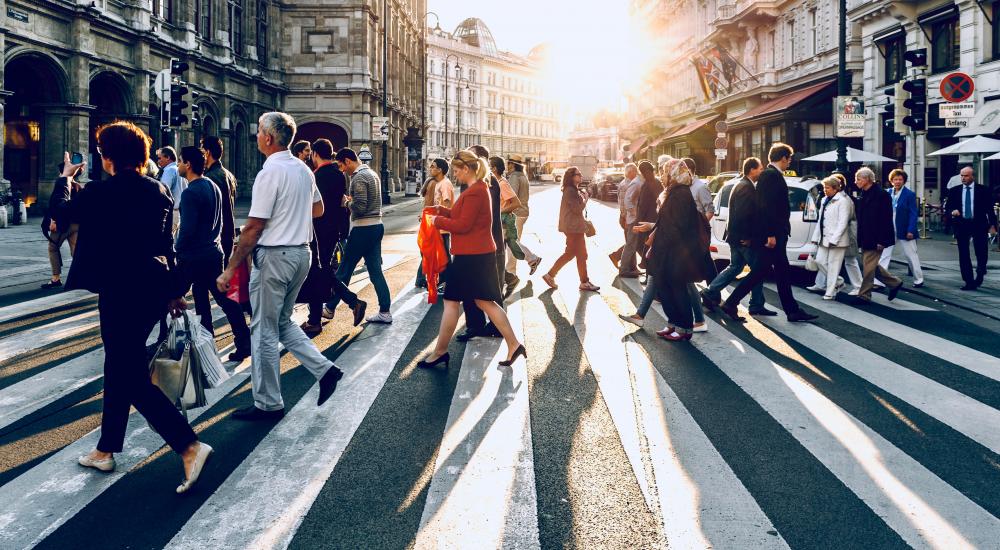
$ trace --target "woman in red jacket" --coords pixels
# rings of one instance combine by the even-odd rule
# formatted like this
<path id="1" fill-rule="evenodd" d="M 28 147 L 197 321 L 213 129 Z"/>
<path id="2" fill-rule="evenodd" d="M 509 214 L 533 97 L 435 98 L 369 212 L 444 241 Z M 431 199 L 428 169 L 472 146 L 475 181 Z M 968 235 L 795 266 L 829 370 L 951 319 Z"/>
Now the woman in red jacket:
<path id="1" fill-rule="evenodd" d="M 444 294 L 444 311 L 435 350 L 417 365 L 421 368 L 430 368 L 442 363 L 448 365 L 450 358 L 447 350 L 457 324 L 462 301 L 473 300 L 499 330 L 507 344 L 508 356 L 500 365 L 509 366 L 521 356 L 526 357 L 525 348 L 517 339 L 504 311 L 499 305 L 502 300 L 495 259 L 496 246 L 492 237 L 492 215 L 487 181 L 483 181 L 489 176 L 486 161 L 468 151 L 459 151 L 452 160 L 450 173 L 457 183 L 468 185 L 451 209 L 437 205 L 438 216 L 431 216 L 431 222 L 439 229 L 448 231 L 452 234 L 451 251 L 453 257 Z"/>

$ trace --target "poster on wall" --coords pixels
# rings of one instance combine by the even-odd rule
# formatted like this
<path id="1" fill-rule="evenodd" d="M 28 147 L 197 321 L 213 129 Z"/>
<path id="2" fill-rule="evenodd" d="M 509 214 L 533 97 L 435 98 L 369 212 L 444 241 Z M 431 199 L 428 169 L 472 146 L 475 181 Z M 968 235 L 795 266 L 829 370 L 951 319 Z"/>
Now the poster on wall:
<path id="1" fill-rule="evenodd" d="M 864 138 L 865 134 L 865 110 L 863 98 L 855 96 L 839 96 L 834 99 L 834 112 L 835 136 L 841 138 Z"/>

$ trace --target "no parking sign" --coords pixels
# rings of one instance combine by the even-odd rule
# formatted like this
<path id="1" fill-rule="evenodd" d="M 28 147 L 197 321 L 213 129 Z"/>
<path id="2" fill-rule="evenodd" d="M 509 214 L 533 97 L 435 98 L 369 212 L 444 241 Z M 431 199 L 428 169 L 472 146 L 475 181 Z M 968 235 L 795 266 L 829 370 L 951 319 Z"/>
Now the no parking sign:
<path id="1" fill-rule="evenodd" d="M 956 103 L 960 103 L 965 101 L 971 97 L 975 89 L 974 81 L 970 76 L 964 73 L 957 72 L 946 75 L 940 85 L 940 90 L 942 98 L 949 102 Z"/>

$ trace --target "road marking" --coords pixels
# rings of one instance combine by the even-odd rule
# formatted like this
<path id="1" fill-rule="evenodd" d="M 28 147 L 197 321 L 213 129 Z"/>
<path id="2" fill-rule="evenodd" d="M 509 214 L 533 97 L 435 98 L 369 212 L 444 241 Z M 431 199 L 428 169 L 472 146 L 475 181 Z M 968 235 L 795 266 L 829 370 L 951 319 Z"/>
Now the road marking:
<path id="1" fill-rule="evenodd" d="M 12 320 L 26 317 L 50 310 L 84 301 L 90 298 L 94 299 L 96 304 L 97 295 L 83 290 L 73 290 L 51 295 L 16 304 L 0 307 L 0 323 L 5 323 Z"/>
<path id="2" fill-rule="evenodd" d="M 761 317 L 756 319 L 776 331 L 816 350 L 821 350 L 823 356 L 846 370 L 855 374 L 891 394 L 912 405 L 1000 455 L 1000 411 L 988 406 L 957 391 L 919 374 L 817 326 L 803 323 L 791 323 L 779 317 Z M 754 322 L 747 327 L 754 333 L 760 330 L 772 332 Z"/>
<path id="3" fill-rule="evenodd" d="M 163 439 L 151 429 L 141 415 L 131 413 L 124 443 L 124 452 L 116 454 L 117 468 L 113 473 L 103 473 L 77 465 L 77 457 L 94 450 L 100 435 L 99 427 L 54 454 L 0 488 L 0 501 L 9 503 L 0 514 L 0 548 L 29 548 L 36 545 L 127 474 L 129 470 L 146 459 L 164 445 Z M 188 410 L 189 423 L 193 424 L 214 405 L 249 379 L 248 358 L 237 367 L 232 376 L 218 388 L 206 389 L 207 406 Z M 293 322 L 300 323 L 307 319 L 307 308 L 297 308 L 292 317 Z M 169 486 L 164 486 L 165 495 L 170 490 Z"/>
<path id="4" fill-rule="evenodd" d="M 952 341 L 887 320 L 879 316 L 836 301 L 825 301 L 820 297 L 799 289 L 793 289 L 796 299 L 819 310 L 897 341 L 913 348 L 994 380 L 1000 381 L 1000 358 L 979 351 Z"/>
<path id="5" fill-rule="evenodd" d="M 710 319 L 706 319 L 711 331 L 697 334 L 690 342 L 746 393 L 910 545 L 919 548 L 958 548 L 993 547 L 1000 538 L 1000 521 L 883 438 L 876 432 L 843 410 L 801 379 L 770 360 Z M 652 307 L 651 313 L 663 321 L 663 316 Z"/>
<path id="6" fill-rule="evenodd" d="M 99 327 L 99 318 L 97 310 L 95 309 L 24 331 L 18 332 L 5 338 L 0 339 L 0 362 L 8 360 L 33 350 L 37 350 L 56 343 L 65 343 L 85 332 Z"/>
<path id="7" fill-rule="evenodd" d="M 320 408 L 315 405 L 318 385 L 309 390 L 279 424 L 273 428 L 171 540 L 167 547 L 197 549 L 221 547 L 240 548 L 285 548 L 327 480 L 399 359 L 405 346 L 398 344 L 411 339 L 429 309 L 424 293 L 410 284 L 410 290 L 395 299 L 392 309 L 394 320 L 391 325 L 381 327 L 370 325 L 365 328 L 365 337 L 356 339 L 338 359 L 337 363 L 346 373 L 331 401 Z"/>
<path id="8" fill-rule="evenodd" d="M 449 413 L 446 430 L 441 442 L 415 544 L 417 549 L 458 548 L 540 548 L 530 421 L 527 370 L 522 359 L 509 368 L 497 365 L 509 353 L 502 340 L 477 338 L 467 344 Z M 520 300 L 509 305 L 507 313 L 518 339 L 523 341 L 523 321 Z"/>

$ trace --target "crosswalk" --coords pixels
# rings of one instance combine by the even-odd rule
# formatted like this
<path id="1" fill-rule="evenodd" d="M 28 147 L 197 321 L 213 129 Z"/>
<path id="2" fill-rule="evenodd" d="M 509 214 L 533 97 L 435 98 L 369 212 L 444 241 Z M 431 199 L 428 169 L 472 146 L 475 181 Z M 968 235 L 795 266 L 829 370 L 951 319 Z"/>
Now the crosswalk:
<path id="1" fill-rule="evenodd" d="M 0 532 L 0 548 L 138 547 L 143 548 L 547 548 L 565 546 L 612 548 L 788 548 L 847 547 L 1000 548 L 1000 345 L 995 334 L 914 295 L 861 308 L 794 289 L 797 300 L 821 317 L 813 324 L 790 324 L 782 316 L 752 319 L 742 326 L 710 314 L 708 331 L 685 343 L 664 343 L 653 332 L 667 322 L 656 305 L 641 329 L 621 323 L 617 313 L 631 313 L 644 290 L 637 280 L 616 280 L 610 265 L 591 260 L 591 279 L 603 287 L 600 294 L 579 292 L 571 269 L 563 271 L 557 291 L 522 272 L 525 283 L 508 301 L 508 316 L 530 355 L 510 368 L 497 365 L 509 352 L 501 340 L 481 339 L 451 344 L 452 365 L 435 371 L 418 370 L 415 363 L 433 347 L 441 312 L 404 276 L 394 281 L 393 325 L 367 327 L 320 347 L 347 373 L 330 403 L 315 407 L 316 382 L 287 355 L 281 362 L 287 415 L 279 422 L 247 424 L 229 420 L 230 411 L 249 402 L 249 361 L 227 365 L 233 375 L 222 387 L 207 390 L 208 405 L 188 412 L 192 427 L 218 451 L 192 495 L 174 495 L 180 464 L 138 414 L 132 414 L 117 471 L 106 475 L 78 467 L 75 458 L 91 449 L 97 441 L 103 353 L 100 347 L 46 361 L 48 350 L 93 336 L 98 321 L 92 295 L 65 293 L 0 309 Z M 413 273 L 416 259 L 400 254 L 386 260 L 387 269 Z M 223 344 L 228 344 L 225 316 L 215 308 L 213 316 Z M 532 248 L 554 258 L 560 242 L 539 242 Z M 373 292 L 363 279 L 353 288 Z"/>

